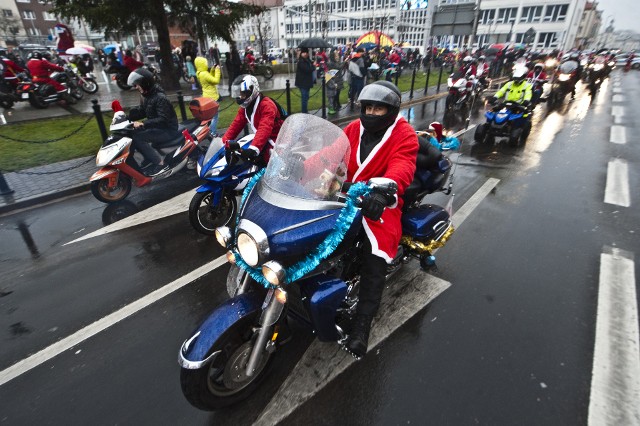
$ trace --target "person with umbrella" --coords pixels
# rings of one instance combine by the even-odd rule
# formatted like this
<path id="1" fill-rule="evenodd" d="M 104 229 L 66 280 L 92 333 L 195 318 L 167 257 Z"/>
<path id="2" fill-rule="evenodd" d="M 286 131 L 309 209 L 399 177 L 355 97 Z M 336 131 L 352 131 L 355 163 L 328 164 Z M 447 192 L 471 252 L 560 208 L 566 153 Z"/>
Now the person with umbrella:
<path id="1" fill-rule="evenodd" d="M 364 48 L 358 48 L 356 52 L 351 59 L 349 63 L 349 71 L 351 75 L 350 92 L 350 108 L 353 110 L 355 106 L 355 102 L 364 87 L 367 70 L 363 58 L 364 52 Z"/>
<path id="2" fill-rule="evenodd" d="M 301 97 L 301 113 L 308 113 L 308 107 L 309 93 L 312 86 L 313 88 L 313 75 L 314 67 L 309 57 L 309 49 L 306 47 L 301 47 L 296 70 L 295 86 L 300 89 Z"/>

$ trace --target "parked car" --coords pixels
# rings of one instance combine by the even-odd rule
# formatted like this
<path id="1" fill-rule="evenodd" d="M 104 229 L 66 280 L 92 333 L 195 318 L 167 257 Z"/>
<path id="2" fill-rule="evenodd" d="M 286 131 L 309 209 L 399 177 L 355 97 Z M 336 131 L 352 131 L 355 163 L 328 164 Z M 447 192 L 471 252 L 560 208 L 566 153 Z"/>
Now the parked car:
<path id="1" fill-rule="evenodd" d="M 628 59 L 628 55 L 624 54 L 620 55 L 617 55 L 615 59 L 616 61 L 616 66 L 619 67 L 624 67 L 626 64 Z M 636 55 L 636 57 L 632 60 L 632 64 L 631 65 L 632 69 L 640 69 L 640 56 Z"/>

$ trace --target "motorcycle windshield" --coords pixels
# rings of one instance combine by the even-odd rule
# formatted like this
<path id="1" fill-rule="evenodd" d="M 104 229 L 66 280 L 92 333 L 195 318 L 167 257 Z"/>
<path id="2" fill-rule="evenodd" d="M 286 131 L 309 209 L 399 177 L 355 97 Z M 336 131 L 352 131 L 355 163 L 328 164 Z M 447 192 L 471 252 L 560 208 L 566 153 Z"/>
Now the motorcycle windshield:
<path id="1" fill-rule="evenodd" d="M 562 63 L 559 68 L 560 73 L 566 74 L 570 74 L 576 70 L 578 66 L 577 62 L 573 61 L 569 61 Z"/>
<path id="2" fill-rule="evenodd" d="M 342 184 L 346 178 L 347 164 L 350 153 L 350 146 L 348 138 L 340 128 L 326 120 L 309 114 L 294 114 L 286 119 L 281 128 L 262 181 L 265 189 L 292 197 L 320 201 L 337 201 Z"/>

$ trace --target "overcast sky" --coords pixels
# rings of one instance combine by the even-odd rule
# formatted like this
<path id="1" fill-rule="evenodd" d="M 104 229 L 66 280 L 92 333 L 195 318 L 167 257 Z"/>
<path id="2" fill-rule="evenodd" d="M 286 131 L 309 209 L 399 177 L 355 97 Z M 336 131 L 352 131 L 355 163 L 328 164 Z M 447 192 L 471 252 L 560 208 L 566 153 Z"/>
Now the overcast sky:
<path id="1" fill-rule="evenodd" d="M 612 17 L 614 20 L 614 30 L 633 30 L 640 33 L 640 2 L 637 0 L 597 0 L 598 4 L 597 9 L 603 11 L 602 17 L 603 19 L 603 29 L 608 26 Z"/>

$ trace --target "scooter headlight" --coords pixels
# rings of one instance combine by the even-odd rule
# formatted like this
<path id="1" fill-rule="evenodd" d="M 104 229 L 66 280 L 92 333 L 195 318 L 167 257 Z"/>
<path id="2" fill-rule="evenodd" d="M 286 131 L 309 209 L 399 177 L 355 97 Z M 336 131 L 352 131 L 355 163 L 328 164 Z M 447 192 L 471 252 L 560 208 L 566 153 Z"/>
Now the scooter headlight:
<path id="1" fill-rule="evenodd" d="M 237 245 L 239 253 L 247 264 L 253 267 L 257 266 L 259 262 L 259 249 L 257 244 L 251 236 L 244 232 L 240 232 L 238 236 Z"/>
<path id="2" fill-rule="evenodd" d="M 226 248 L 228 245 L 229 241 L 231 241 L 232 237 L 231 230 L 229 227 L 223 226 L 215 229 L 215 235 L 216 239 L 220 245 Z"/>
<path id="3" fill-rule="evenodd" d="M 286 274 L 284 268 L 278 262 L 272 261 L 267 261 L 262 267 L 262 271 L 263 275 L 268 282 L 276 286 L 280 286 L 285 282 Z"/>
<path id="4" fill-rule="evenodd" d="M 571 77 L 570 74 L 560 74 L 558 78 L 560 82 L 561 81 L 564 82 L 564 81 L 568 81 L 570 78 Z"/>

